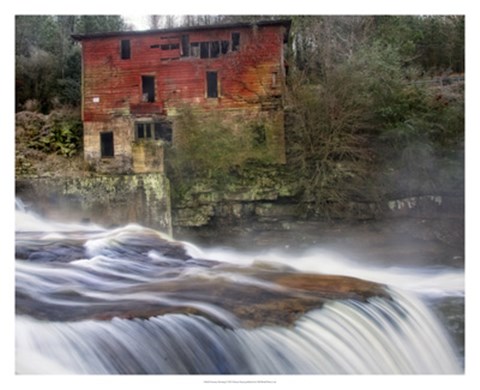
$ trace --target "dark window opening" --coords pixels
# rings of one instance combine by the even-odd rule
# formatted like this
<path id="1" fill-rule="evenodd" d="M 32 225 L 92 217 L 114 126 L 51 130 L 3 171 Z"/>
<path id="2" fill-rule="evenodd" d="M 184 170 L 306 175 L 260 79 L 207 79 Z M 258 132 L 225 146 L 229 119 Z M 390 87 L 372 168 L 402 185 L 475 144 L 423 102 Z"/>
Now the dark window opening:
<path id="1" fill-rule="evenodd" d="M 239 50 L 240 44 L 240 33 L 236 32 L 233 32 L 232 35 L 232 51 L 236 51 Z"/>
<path id="2" fill-rule="evenodd" d="M 171 126 L 167 123 L 162 122 L 158 122 L 154 124 L 155 138 L 155 140 L 163 140 L 167 142 L 172 142 L 172 130 Z"/>
<path id="3" fill-rule="evenodd" d="M 158 44 L 153 44 L 155 45 L 151 45 L 150 48 L 160 48 L 160 45 Z"/>
<path id="4" fill-rule="evenodd" d="M 130 40 L 121 40 L 121 59 L 130 59 L 131 55 L 130 44 Z"/>
<path id="5" fill-rule="evenodd" d="M 230 47 L 230 41 L 209 41 L 205 42 L 192 42 L 189 46 L 185 43 L 186 50 L 190 49 L 187 55 L 193 57 L 199 57 L 203 59 L 210 58 L 217 58 L 221 55 L 228 54 Z M 239 44 L 239 36 L 238 38 L 238 46 Z M 184 50 L 183 47 L 183 42 L 182 45 L 182 50 Z M 182 52 L 182 56 L 185 56 Z M 232 48 L 233 51 L 233 45 Z"/>
<path id="6" fill-rule="evenodd" d="M 209 42 L 201 42 L 200 45 L 200 58 L 209 58 Z"/>
<path id="7" fill-rule="evenodd" d="M 182 35 L 181 38 L 181 56 L 183 57 L 187 57 L 191 54 L 190 53 L 189 35 Z"/>
<path id="8" fill-rule="evenodd" d="M 217 72 L 207 72 L 207 97 L 210 98 L 217 98 L 218 96 L 218 83 Z"/>
<path id="9" fill-rule="evenodd" d="M 229 49 L 229 41 L 222 41 L 221 44 L 221 53 L 223 54 L 227 54 Z"/>
<path id="10" fill-rule="evenodd" d="M 179 48 L 179 44 L 177 43 L 173 44 L 172 43 L 168 44 L 164 44 L 160 45 L 162 51 L 163 50 L 178 50 Z"/>
<path id="11" fill-rule="evenodd" d="M 142 139 L 145 138 L 145 134 L 144 125 L 143 123 L 139 123 L 138 125 L 137 123 L 137 137 L 138 139 Z"/>
<path id="12" fill-rule="evenodd" d="M 220 53 L 220 45 L 218 41 L 213 41 L 211 42 L 210 43 L 210 56 L 211 58 L 215 58 L 219 57 Z"/>
<path id="13" fill-rule="evenodd" d="M 100 134 L 101 158 L 108 157 L 114 157 L 114 147 L 113 136 L 113 132 L 102 132 Z"/>
<path id="14" fill-rule="evenodd" d="M 155 77 L 153 76 L 142 76 L 142 101 L 145 102 L 154 102 L 155 100 Z"/>
<path id="15" fill-rule="evenodd" d="M 136 123 L 136 140 L 163 140 L 167 142 L 172 142 L 172 128 L 170 123 L 164 122 L 150 122 L 148 123 Z"/>

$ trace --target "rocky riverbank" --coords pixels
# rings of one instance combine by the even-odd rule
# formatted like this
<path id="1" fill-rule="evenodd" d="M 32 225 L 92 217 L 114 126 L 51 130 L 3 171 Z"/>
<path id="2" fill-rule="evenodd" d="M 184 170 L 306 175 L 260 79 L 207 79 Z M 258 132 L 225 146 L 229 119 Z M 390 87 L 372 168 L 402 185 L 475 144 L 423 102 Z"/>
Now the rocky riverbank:
<path id="1" fill-rule="evenodd" d="M 162 174 L 136 174 L 134 175 L 98 175 L 87 177 L 57 177 L 53 178 L 45 177 L 25 178 L 16 180 L 16 196 L 21 199 L 28 209 L 44 217 L 54 220 L 73 222 L 89 222 L 108 227 L 123 225 L 133 223 L 157 229 L 171 235 L 171 216 L 170 189 L 168 179 Z"/>
<path id="2" fill-rule="evenodd" d="M 172 234 L 175 238 L 209 246 L 228 246 L 244 250 L 261 250 L 273 248 L 296 252 L 314 247 L 331 248 L 354 257 L 361 254 L 376 262 L 396 264 L 446 264 L 463 267 L 464 257 L 464 222 L 463 193 L 450 192 L 391 197 L 375 202 L 347 202 L 342 217 L 332 218 L 312 211 L 312 207 L 301 198 L 301 188 L 284 169 L 265 168 L 228 178 L 222 185 L 212 180 L 198 180 L 181 190 L 174 185 L 171 195 L 169 180 L 162 174 L 107 175 L 93 175 L 89 177 L 54 177 L 18 178 L 16 182 L 16 194 L 35 212 L 46 217 L 74 222 L 92 222 L 108 227 L 135 223 Z"/>

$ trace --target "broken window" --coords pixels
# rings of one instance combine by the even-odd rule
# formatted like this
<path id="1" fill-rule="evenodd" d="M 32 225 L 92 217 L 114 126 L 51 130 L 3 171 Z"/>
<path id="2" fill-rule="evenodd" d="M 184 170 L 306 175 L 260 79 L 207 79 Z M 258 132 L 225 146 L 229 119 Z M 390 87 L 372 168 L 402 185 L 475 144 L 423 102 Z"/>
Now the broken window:
<path id="1" fill-rule="evenodd" d="M 172 129 L 171 125 L 167 122 L 138 122 L 135 124 L 136 134 L 136 140 L 163 140 L 167 142 L 172 142 Z"/>
<path id="2" fill-rule="evenodd" d="M 240 44 L 240 33 L 238 32 L 233 32 L 231 36 L 232 38 L 232 51 L 236 51 L 239 50 Z"/>
<path id="3" fill-rule="evenodd" d="M 142 101 L 145 102 L 154 102 L 155 100 L 155 77 L 153 76 L 142 76 Z"/>
<path id="4" fill-rule="evenodd" d="M 218 81 L 217 72 L 212 71 L 208 71 L 207 74 L 207 97 L 210 98 L 217 98 L 218 96 Z"/>
<path id="5" fill-rule="evenodd" d="M 145 137 L 145 124 L 143 123 L 137 123 L 136 126 L 136 135 L 137 139 L 144 139 Z"/>
<path id="6" fill-rule="evenodd" d="M 101 132 L 100 135 L 100 142 L 101 156 L 102 158 L 107 157 L 114 157 L 114 147 L 113 136 L 113 132 Z"/>
<path id="7" fill-rule="evenodd" d="M 193 42 L 188 46 L 186 41 L 184 46 L 190 49 L 190 50 L 188 55 L 192 57 L 199 57 L 203 59 L 210 58 L 217 58 L 221 55 L 228 53 L 230 46 L 230 41 L 209 41 L 205 42 Z M 237 42 L 239 46 L 239 36 Z M 182 51 L 183 49 L 183 40 L 182 42 Z M 183 57 L 187 55 L 182 54 Z"/>
<path id="8" fill-rule="evenodd" d="M 139 140 L 148 139 L 152 139 L 152 127 L 151 129 L 152 124 L 148 122 L 147 123 L 143 122 L 140 123 L 136 123 L 136 138 Z"/>
<path id="9" fill-rule="evenodd" d="M 209 42 L 201 42 L 200 45 L 200 58 L 209 58 Z"/>
<path id="10" fill-rule="evenodd" d="M 220 51 L 220 45 L 218 41 L 213 41 L 211 42 L 210 43 L 210 56 L 211 58 L 215 58 L 219 57 Z"/>
<path id="11" fill-rule="evenodd" d="M 154 135 L 155 140 L 163 140 L 167 142 L 171 142 L 172 140 L 172 128 L 170 124 L 163 122 L 156 122 L 154 125 L 154 129 L 155 133 Z"/>
<path id="12" fill-rule="evenodd" d="M 191 43 L 190 47 L 191 51 L 190 53 L 192 57 L 199 57 L 200 55 L 200 46 L 198 42 L 193 42 L 195 43 Z"/>
<path id="13" fill-rule="evenodd" d="M 130 46 L 130 40 L 121 40 L 121 59 L 130 59 L 131 55 Z"/>
<path id="14" fill-rule="evenodd" d="M 170 43 L 168 44 L 164 44 L 160 45 L 162 51 L 163 50 L 178 50 L 179 48 L 179 44 L 177 43 Z"/>
<path id="15" fill-rule="evenodd" d="M 229 41 L 222 41 L 221 44 L 221 53 L 223 54 L 227 54 L 229 49 Z"/>
<path id="16" fill-rule="evenodd" d="M 191 54 L 190 53 L 189 35 L 182 35 L 181 38 L 181 56 L 183 57 L 187 57 Z"/>

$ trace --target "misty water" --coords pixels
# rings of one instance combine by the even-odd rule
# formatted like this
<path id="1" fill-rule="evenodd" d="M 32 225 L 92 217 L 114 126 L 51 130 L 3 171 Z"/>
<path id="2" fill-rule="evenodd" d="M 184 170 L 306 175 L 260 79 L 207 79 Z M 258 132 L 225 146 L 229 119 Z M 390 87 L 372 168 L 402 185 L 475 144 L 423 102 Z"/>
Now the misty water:
<path id="1" fill-rule="evenodd" d="M 26 210 L 19 201 L 16 212 L 16 369 L 19 374 L 425 374 L 463 374 L 464 268 L 445 266 L 411 266 L 371 264 L 319 246 L 295 254 L 276 248 L 261 252 L 199 247 L 186 242 L 175 241 L 160 232 L 137 225 L 107 228 L 91 224 L 77 224 L 46 220 Z M 321 291 L 317 283 L 332 282 Z"/>

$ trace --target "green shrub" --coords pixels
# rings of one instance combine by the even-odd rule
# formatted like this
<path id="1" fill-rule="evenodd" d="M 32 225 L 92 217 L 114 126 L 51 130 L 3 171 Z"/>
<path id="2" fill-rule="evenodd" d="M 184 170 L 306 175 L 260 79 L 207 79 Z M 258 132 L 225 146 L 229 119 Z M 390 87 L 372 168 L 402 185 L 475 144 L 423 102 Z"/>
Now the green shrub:
<path id="1" fill-rule="evenodd" d="M 68 157 L 78 154 L 82 149 L 83 128 L 81 118 L 77 111 L 63 109 L 53 111 L 48 115 L 29 112 L 21 112 L 16 114 L 17 140 L 17 149 L 24 147 L 37 150 L 49 154 L 56 154 Z"/>
<path id="2" fill-rule="evenodd" d="M 179 109 L 178 115 L 175 119 L 175 139 L 174 146 L 167 153 L 167 162 L 170 173 L 184 181 L 189 179 L 200 178 L 224 178 L 240 167 L 244 166 L 248 161 L 258 161 L 269 162 L 271 158 L 267 150 L 263 137 L 265 129 L 261 123 L 245 121 L 241 122 L 241 118 L 226 118 L 220 113 L 209 113 L 194 111 L 191 106 L 186 105 Z"/>

